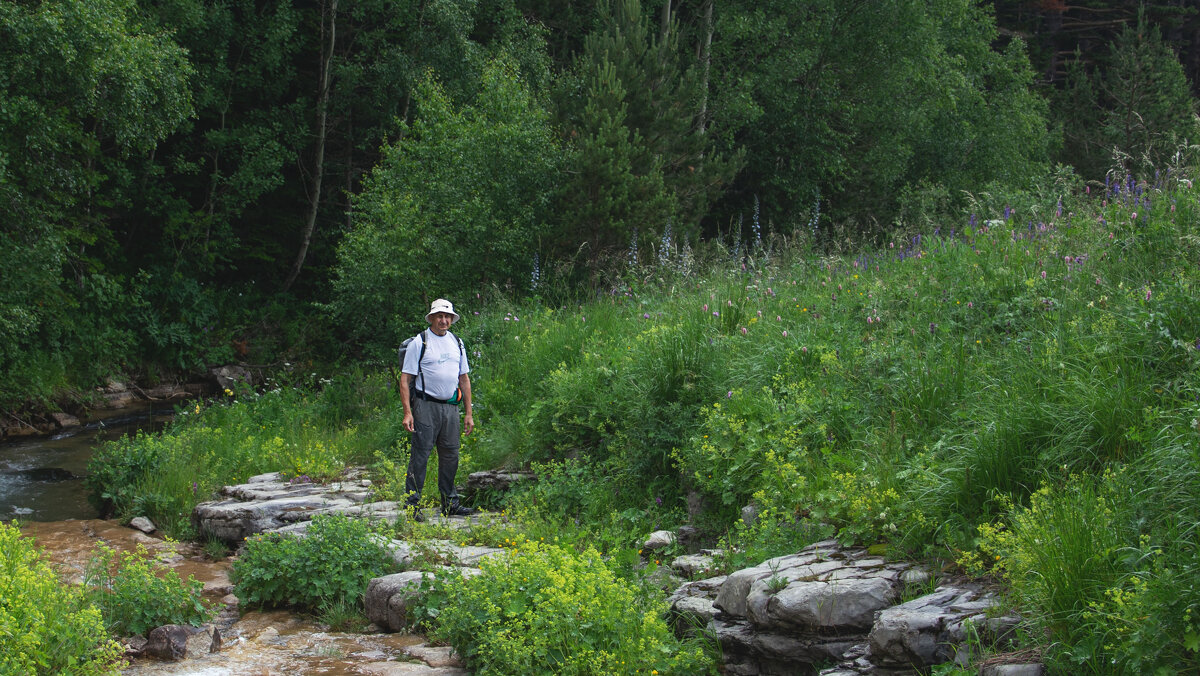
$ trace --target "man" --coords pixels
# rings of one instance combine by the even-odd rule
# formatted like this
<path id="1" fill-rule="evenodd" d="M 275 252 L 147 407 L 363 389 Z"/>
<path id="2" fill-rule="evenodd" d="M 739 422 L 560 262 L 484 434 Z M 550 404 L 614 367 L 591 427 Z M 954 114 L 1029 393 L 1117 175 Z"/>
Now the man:
<path id="1" fill-rule="evenodd" d="M 476 510 L 461 505 L 454 483 L 459 461 L 460 435 L 459 402 L 464 403 L 465 413 L 462 422 L 462 433 L 469 434 L 473 431 L 472 398 L 467 357 L 461 341 L 448 330 L 460 318 L 448 300 L 436 299 L 425 318 L 431 327 L 417 336 L 408 346 L 401 371 L 400 395 L 404 410 L 403 425 L 412 435 L 412 450 L 407 470 L 405 486 L 408 505 L 416 521 L 423 521 L 418 505 L 426 474 L 426 468 L 430 453 L 435 444 L 438 450 L 438 487 L 441 497 L 441 513 L 446 516 L 463 516 L 475 514 Z"/>

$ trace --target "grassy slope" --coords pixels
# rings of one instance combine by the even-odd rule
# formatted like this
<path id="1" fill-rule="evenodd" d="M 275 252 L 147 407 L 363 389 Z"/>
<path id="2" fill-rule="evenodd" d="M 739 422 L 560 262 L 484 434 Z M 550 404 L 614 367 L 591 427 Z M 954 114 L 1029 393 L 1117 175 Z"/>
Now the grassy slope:
<path id="1" fill-rule="evenodd" d="M 559 309 L 542 302 L 481 307 L 457 327 L 472 352 L 478 432 L 466 440 L 460 476 L 476 468 L 533 464 L 542 474 L 537 486 L 502 504 L 530 537 L 601 546 L 616 561 L 630 561 L 639 538 L 650 530 L 691 521 L 732 551 L 726 565 L 749 564 L 831 534 L 852 542 L 887 545 L 893 552 L 938 559 L 972 573 L 1004 575 L 1032 622 L 1031 642 L 1046 644 L 1050 662 L 1068 671 L 1081 665 L 1098 673 L 1198 667 L 1196 514 L 1200 512 L 1200 293 L 1197 192 L 1175 181 L 1155 186 L 1128 186 L 1095 198 L 1069 190 L 1042 200 L 1025 196 L 952 226 L 890 242 L 854 259 L 763 247 L 698 266 L 687 254 L 665 251 L 651 268 L 630 271 L 628 285 L 586 304 Z M 93 485 L 116 499 L 117 513 L 153 512 L 186 535 L 186 513 L 214 487 L 274 468 L 321 477 L 348 463 L 374 462 L 385 495 L 402 480 L 405 445 L 387 376 L 356 373 L 335 379 L 319 393 L 245 393 L 183 417 L 170 438 L 117 443 L 97 456 Z M 753 500 L 761 516 L 753 527 L 740 526 L 740 509 Z"/>

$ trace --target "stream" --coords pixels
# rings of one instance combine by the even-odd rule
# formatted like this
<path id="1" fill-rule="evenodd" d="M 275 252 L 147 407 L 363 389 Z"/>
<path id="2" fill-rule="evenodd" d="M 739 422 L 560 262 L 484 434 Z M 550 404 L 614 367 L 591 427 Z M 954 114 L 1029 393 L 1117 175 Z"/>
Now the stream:
<path id="1" fill-rule="evenodd" d="M 33 538 L 65 583 L 78 584 L 98 543 L 119 551 L 136 551 L 140 546 L 184 579 L 193 577 L 204 584 L 204 598 L 222 610 L 215 623 L 222 633 L 223 649 L 204 658 L 174 662 L 138 657 L 121 672 L 130 676 L 187 675 L 200 676 L 263 676 L 273 674 L 431 674 L 467 673 L 456 669 L 436 669 L 405 654 L 405 649 L 424 643 L 422 635 L 333 632 L 316 620 L 284 610 L 240 611 L 230 578 L 232 559 L 210 560 L 195 543 L 173 543 L 102 518 L 88 501 L 83 481 L 93 449 L 101 443 L 141 431 L 159 431 L 171 417 L 174 408 L 146 405 L 112 412 L 106 419 L 48 437 L 28 438 L 0 444 L 0 521 L 17 520 L 26 536 Z"/>
<path id="2" fill-rule="evenodd" d="M 97 518 L 99 512 L 88 503 L 83 479 L 94 448 L 101 443 L 143 430 L 159 431 L 174 414 L 173 405 L 145 403 L 138 406 L 111 411 L 102 419 L 46 437 L 31 437 L 0 443 L 0 520 L 18 519 L 22 522 Z"/>

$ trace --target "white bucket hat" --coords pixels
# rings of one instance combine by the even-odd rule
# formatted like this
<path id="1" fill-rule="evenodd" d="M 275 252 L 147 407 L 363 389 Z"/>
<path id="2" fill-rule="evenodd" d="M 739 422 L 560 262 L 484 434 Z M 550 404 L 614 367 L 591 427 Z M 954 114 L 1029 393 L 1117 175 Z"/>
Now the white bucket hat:
<path id="1" fill-rule="evenodd" d="M 442 312 L 452 315 L 451 325 L 459 320 L 459 316 L 454 310 L 452 303 L 448 300 L 439 298 L 432 302 L 431 307 L 425 318 L 428 323 L 432 323 L 432 316 L 437 313 Z"/>

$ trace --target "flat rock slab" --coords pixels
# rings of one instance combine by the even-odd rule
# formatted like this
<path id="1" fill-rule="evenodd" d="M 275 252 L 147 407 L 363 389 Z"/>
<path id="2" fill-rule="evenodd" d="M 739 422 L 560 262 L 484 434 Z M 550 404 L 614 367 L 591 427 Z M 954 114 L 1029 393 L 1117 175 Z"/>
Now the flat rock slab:
<path id="1" fill-rule="evenodd" d="M 223 487 L 220 492 L 221 499 L 197 504 L 192 513 L 192 523 L 201 536 L 215 538 L 237 547 L 248 536 L 269 532 L 304 533 L 310 520 L 317 515 L 338 514 L 358 518 L 368 518 L 393 523 L 406 517 L 403 506 L 393 501 L 373 501 L 374 493 L 364 471 L 359 468 L 346 471 L 339 480 L 323 484 L 285 479 L 279 472 L 251 477 L 246 483 Z M 428 523 L 454 530 L 465 530 L 491 519 L 491 515 L 481 514 L 470 517 L 445 517 L 428 508 L 425 512 Z"/>

